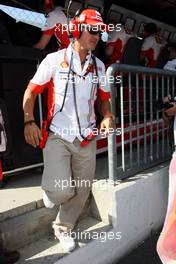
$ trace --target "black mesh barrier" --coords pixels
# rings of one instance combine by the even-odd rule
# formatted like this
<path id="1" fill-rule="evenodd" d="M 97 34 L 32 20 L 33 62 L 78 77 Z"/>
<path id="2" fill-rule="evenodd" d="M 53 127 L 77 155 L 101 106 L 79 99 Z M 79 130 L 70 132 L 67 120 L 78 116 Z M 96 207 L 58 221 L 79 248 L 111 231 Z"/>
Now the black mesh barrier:
<path id="1" fill-rule="evenodd" d="M 24 136 L 24 127 L 23 123 L 24 121 L 22 105 L 23 98 L 24 92 L 30 79 L 31 79 L 35 72 L 37 67 L 37 63 L 42 59 L 42 52 L 31 48 L 16 47 L 4 45 L 0 45 L 0 96 L 5 102 L 7 108 L 10 130 L 11 137 L 12 141 L 12 146 L 10 154 L 4 158 L 3 163 L 3 169 L 5 171 L 35 164 L 42 162 L 42 153 L 40 149 L 36 148 L 36 149 L 25 143 Z M 35 108 L 35 115 L 37 123 L 39 124 L 39 106 L 37 101 Z"/>

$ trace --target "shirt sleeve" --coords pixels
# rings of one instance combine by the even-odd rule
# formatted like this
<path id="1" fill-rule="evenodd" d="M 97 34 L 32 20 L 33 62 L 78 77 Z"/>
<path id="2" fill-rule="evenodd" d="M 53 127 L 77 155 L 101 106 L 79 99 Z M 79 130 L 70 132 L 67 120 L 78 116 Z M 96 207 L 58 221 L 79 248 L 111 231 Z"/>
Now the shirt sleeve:
<path id="1" fill-rule="evenodd" d="M 102 101 L 109 100 L 111 96 L 110 95 L 110 89 L 107 78 L 105 70 L 105 67 L 103 63 L 99 66 L 100 65 L 97 65 L 98 71 L 99 83 L 98 96 Z"/>
<path id="2" fill-rule="evenodd" d="M 141 50 L 144 51 L 145 51 L 153 47 L 153 39 L 149 38 L 145 38 L 145 39 L 142 46 Z"/>
<path id="3" fill-rule="evenodd" d="M 116 42 L 116 41 L 118 38 L 118 32 L 114 31 L 113 31 L 109 33 L 109 35 L 108 39 L 107 44 L 111 43 Z"/>
<path id="4" fill-rule="evenodd" d="M 55 27 L 52 28 L 44 31 L 43 32 L 44 35 L 48 35 L 53 36 L 55 31 Z"/>
<path id="5" fill-rule="evenodd" d="M 42 93 L 45 88 L 51 80 L 52 78 L 52 69 L 51 64 L 50 66 L 48 59 L 48 55 L 41 63 L 38 68 L 37 71 L 32 79 L 31 79 L 29 84 L 28 87 L 33 93 L 38 94 Z"/>
<path id="6" fill-rule="evenodd" d="M 46 31 L 53 28 L 57 23 L 66 24 L 67 24 L 67 19 L 65 15 L 61 9 L 59 8 L 61 7 L 56 7 L 55 9 L 48 14 L 44 28 L 41 30 Z"/>
<path id="7" fill-rule="evenodd" d="M 43 30 L 44 31 L 46 31 L 53 28 L 57 22 L 58 20 L 57 14 L 56 14 L 55 10 L 51 12 L 47 15 L 47 17 L 46 22 L 44 27 Z"/>
<path id="8" fill-rule="evenodd" d="M 176 71 L 176 60 L 172 60 L 174 61 L 168 61 L 164 67 L 164 70 L 169 70 Z"/>

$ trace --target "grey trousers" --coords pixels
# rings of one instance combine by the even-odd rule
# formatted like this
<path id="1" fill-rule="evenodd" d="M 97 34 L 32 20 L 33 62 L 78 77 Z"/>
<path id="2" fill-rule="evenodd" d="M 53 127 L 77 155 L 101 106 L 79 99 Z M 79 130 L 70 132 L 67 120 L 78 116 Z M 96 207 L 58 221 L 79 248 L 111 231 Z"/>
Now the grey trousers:
<path id="1" fill-rule="evenodd" d="M 81 147 L 79 139 L 75 139 L 73 143 L 70 143 L 54 134 L 50 134 L 44 151 L 44 170 L 42 180 L 42 188 L 46 193 L 48 197 L 51 201 L 57 205 L 60 205 L 60 209 L 57 216 L 55 221 L 53 223 L 53 228 L 56 229 L 63 226 L 73 230 L 75 224 L 81 213 L 83 209 L 90 192 L 91 187 L 95 172 L 96 156 L 96 140 L 91 141 L 86 147 Z"/>

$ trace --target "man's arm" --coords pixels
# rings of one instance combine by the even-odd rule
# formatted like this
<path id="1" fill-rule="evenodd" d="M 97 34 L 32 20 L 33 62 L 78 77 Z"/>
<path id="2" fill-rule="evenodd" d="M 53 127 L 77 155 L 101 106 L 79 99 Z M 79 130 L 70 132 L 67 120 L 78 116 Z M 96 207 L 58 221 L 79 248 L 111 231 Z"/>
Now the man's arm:
<path id="1" fill-rule="evenodd" d="M 39 43 L 37 43 L 34 45 L 33 46 L 34 48 L 41 49 L 45 49 L 49 42 L 52 36 L 52 35 L 43 34 L 38 42 Z"/>
<path id="2" fill-rule="evenodd" d="M 170 118 L 171 117 L 175 116 L 176 114 L 176 104 L 174 103 L 173 102 L 173 107 L 169 108 L 169 109 L 164 111 L 164 114 L 166 114 L 166 116 Z"/>
<path id="3" fill-rule="evenodd" d="M 104 118 L 111 117 L 112 118 L 111 108 L 109 100 L 103 100 L 101 103 L 101 113 Z"/>
<path id="4" fill-rule="evenodd" d="M 39 142 L 42 138 L 41 130 L 38 127 L 35 122 L 34 116 L 33 111 L 34 113 L 34 106 L 36 98 L 36 95 L 32 93 L 29 87 L 28 87 L 25 92 L 23 100 L 24 119 L 24 126 L 25 124 L 24 131 L 24 135 L 26 142 L 34 147 L 37 147 L 39 144 Z"/>
<path id="5" fill-rule="evenodd" d="M 100 129 L 106 130 L 105 131 L 105 133 L 108 134 L 109 130 L 109 129 L 114 127 L 113 122 L 113 114 L 111 112 L 111 108 L 109 100 L 103 100 L 101 103 L 101 113 L 104 118 L 101 123 L 100 125 Z"/>
<path id="6" fill-rule="evenodd" d="M 98 97 L 98 107 L 100 114 L 104 117 L 100 124 L 100 129 L 104 130 L 106 135 L 107 134 L 108 134 L 110 128 L 113 128 L 113 116 L 111 112 L 110 98 L 111 98 L 109 86 L 108 84 L 108 80 L 106 76 L 105 68 L 104 64 L 100 64 L 100 68 L 102 68 L 102 69 L 99 73 L 99 85 L 97 99 Z"/>
<path id="7" fill-rule="evenodd" d="M 114 50 L 114 46 L 107 46 L 105 49 L 105 55 L 108 57 L 112 55 Z"/>
<path id="8" fill-rule="evenodd" d="M 24 122 L 26 122 L 30 120 L 34 120 L 33 109 L 34 111 L 34 106 L 36 98 L 36 95 L 35 95 L 31 92 L 30 88 L 27 88 L 24 94 L 23 101 L 24 118 Z"/>
<path id="9" fill-rule="evenodd" d="M 33 77 L 30 81 L 28 86 L 25 92 L 23 100 L 24 117 L 25 125 L 24 134 L 26 142 L 30 144 L 35 147 L 39 145 L 39 141 L 42 140 L 42 135 L 41 131 L 36 124 L 34 118 L 34 113 L 33 115 L 34 110 L 34 106 L 37 94 L 42 94 L 46 88 L 47 88 L 52 77 L 53 69 L 50 64 L 50 62 L 49 55 L 47 55 L 45 59 L 41 62 L 37 70 L 37 71 Z"/>
<path id="10" fill-rule="evenodd" d="M 166 110 L 163 110 L 162 113 L 162 117 L 165 122 L 166 125 L 169 125 L 170 121 L 172 118 L 172 117 L 176 115 L 176 107 L 175 103 L 172 103 L 173 105 L 174 106 Z M 171 103 L 171 99 L 171 95 L 169 95 L 163 98 L 163 103 Z"/>

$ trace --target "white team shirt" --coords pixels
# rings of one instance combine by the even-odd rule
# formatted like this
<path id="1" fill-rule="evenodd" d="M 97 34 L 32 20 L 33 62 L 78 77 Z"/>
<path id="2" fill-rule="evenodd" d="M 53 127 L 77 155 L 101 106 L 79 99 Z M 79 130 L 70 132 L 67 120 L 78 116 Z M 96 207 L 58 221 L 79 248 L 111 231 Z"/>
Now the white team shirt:
<path id="1" fill-rule="evenodd" d="M 154 53 L 154 60 L 157 60 L 158 57 L 161 49 L 163 45 L 159 43 L 156 40 L 156 36 L 154 35 L 150 35 L 152 36 L 149 36 L 145 38 L 141 49 L 142 51 L 146 51 L 150 49 L 151 48 L 153 49 Z"/>
<path id="2" fill-rule="evenodd" d="M 176 59 L 171 59 L 173 60 L 169 60 L 166 64 L 163 69 L 168 70 L 176 71 Z"/>
<path id="3" fill-rule="evenodd" d="M 61 25 L 66 25 L 67 27 L 67 19 L 63 11 L 62 12 L 62 7 L 58 7 L 60 6 L 57 7 L 52 11 L 48 14 L 46 21 L 46 23 L 43 29 L 41 30 L 44 31 L 51 29 L 58 23 L 63 24 Z"/>
<path id="4" fill-rule="evenodd" d="M 116 42 L 118 38 L 119 39 L 123 42 L 122 43 L 123 47 L 129 39 L 130 38 L 134 36 L 134 34 L 130 34 L 126 32 L 124 28 L 122 27 L 120 31 L 116 31 L 116 30 L 110 32 L 109 34 L 108 41 L 107 43 Z"/>
<path id="5" fill-rule="evenodd" d="M 76 73 L 75 79 L 76 79 L 75 85 L 76 95 L 76 99 L 78 114 L 83 135 L 87 136 L 90 132 L 95 123 L 94 103 L 96 99 L 97 95 L 96 88 L 97 90 L 97 85 L 93 83 L 92 78 L 96 81 L 98 80 L 95 77 L 93 72 L 89 72 L 83 79 L 83 77 L 86 72 L 88 66 L 92 61 L 91 53 L 87 54 L 87 59 L 83 68 L 81 67 L 81 63 L 79 55 L 70 44 L 67 49 L 64 49 L 50 54 L 43 60 L 38 69 L 36 73 L 30 82 L 37 85 L 41 86 L 47 83 L 52 79 L 54 84 L 55 100 L 54 117 L 50 126 L 50 130 L 59 135 L 63 138 L 72 143 L 77 136 L 80 141 L 84 139 L 80 136 L 74 103 L 73 89 L 73 85 L 71 81 L 68 84 L 67 94 L 64 106 L 62 112 L 59 112 L 63 102 L 69 67 L 65 68 L 62 67 L 62 63 L 64 60 L 64 55 L 69 65 L 71 59 L 72 50 L 73 52 L 72 70 Z M 105 72 L 105 67 L 103 63 L 97 57 L 96 59 L 100 86 L 99 89 L 100 95 L 107 97 L 106 99 L 108 100 L 110 96 L 109 89 Z"/>

